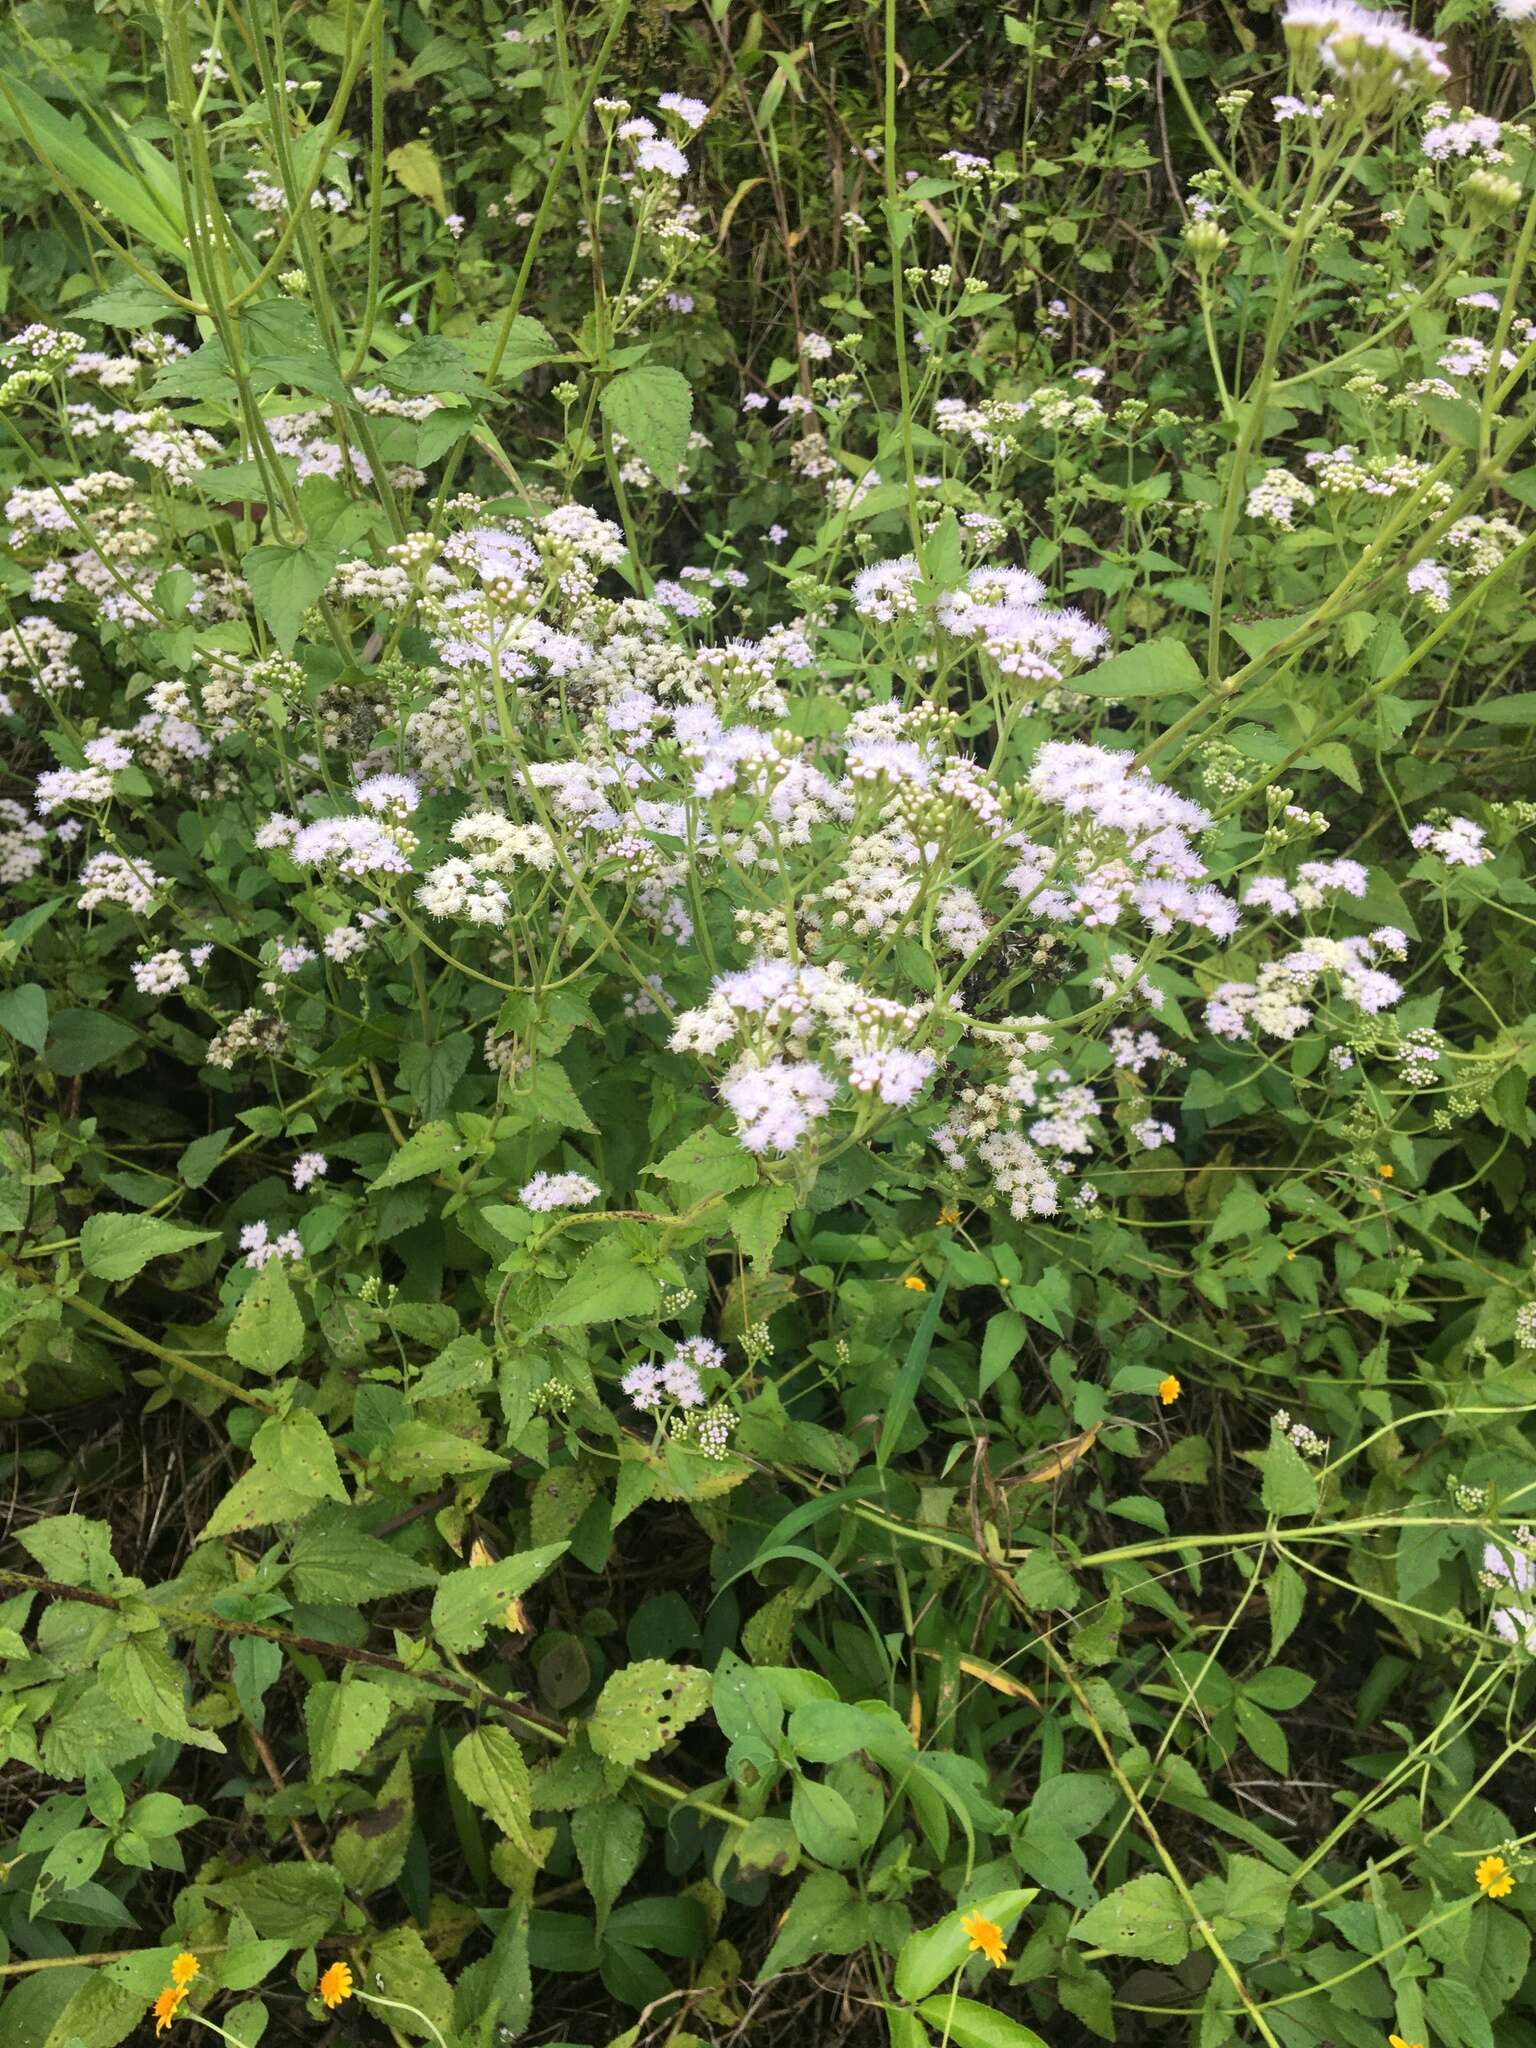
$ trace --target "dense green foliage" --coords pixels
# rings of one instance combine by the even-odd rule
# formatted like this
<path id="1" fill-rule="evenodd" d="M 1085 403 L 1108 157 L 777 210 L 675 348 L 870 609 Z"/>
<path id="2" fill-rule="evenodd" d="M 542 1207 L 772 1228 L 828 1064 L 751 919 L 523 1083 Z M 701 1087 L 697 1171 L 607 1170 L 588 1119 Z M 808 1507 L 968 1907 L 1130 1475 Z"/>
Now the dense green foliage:
<path id="1" fill-rule="evenodd" d="M 741 2041 L 956 2048 L 1189 2041 L 1197 2048 L 1536 2048 L 1532 1126 L 1536 348 L 1536 22 L 1455 0 L 1420 34 L 1340 5 L 854 6 L 375 0 L 23 0 L 0 24 L 0 733 L 0 1416 L 0 2048 L 110 2048 L 134 2038 L 682 2048 Z"/>

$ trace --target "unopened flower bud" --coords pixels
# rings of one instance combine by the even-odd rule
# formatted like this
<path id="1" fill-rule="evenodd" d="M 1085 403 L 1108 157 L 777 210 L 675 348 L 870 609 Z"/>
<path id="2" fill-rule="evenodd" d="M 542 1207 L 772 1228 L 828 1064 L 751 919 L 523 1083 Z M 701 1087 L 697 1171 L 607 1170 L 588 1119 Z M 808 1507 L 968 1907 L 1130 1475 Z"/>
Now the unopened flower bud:
<path id="1" fill-rule="evenodd" d="M 1190 221 L 1183 232 L 1185 245 L 1197 268 L 1203 272 L 1211 268 L 1231 241 L 1228 233 L 1213 219 L 1208 217 Z"/>
<path id="2" fill-rule="evenodd" d="M 1518 204 L 1521 196 L 1519 184 L 1507 176 L 1487 168 L 1478 168 L 1469 173 L 1460 190 L 1475 222 L 1491 221 L 1507 213 Z"/>

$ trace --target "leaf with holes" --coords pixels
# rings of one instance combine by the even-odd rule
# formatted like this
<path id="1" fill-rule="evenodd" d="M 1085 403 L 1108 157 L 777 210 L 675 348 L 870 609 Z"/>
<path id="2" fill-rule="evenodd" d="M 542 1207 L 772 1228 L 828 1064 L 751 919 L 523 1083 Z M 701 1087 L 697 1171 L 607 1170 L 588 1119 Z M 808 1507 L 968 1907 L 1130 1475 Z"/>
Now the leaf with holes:
<path id="1" fill-rule="evenodd" d="M 614 1673 L 605 1684 L 587 1729 L 593 1750 L 615 1762 L 630 1765 L 641 1763 L 665 1746 L 685 1726 L 707 1710 L 711 1696 L 709 1674 L 696 1668 L 675 1666 L 653 1658 L 636 1663 Z"/>

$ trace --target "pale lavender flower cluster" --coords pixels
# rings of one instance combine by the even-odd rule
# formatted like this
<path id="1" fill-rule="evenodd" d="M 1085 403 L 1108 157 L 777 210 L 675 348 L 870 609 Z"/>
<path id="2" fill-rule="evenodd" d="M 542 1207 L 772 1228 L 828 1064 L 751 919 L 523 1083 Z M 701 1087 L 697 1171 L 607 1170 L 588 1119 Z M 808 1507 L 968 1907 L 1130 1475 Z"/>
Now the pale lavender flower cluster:
<path id="1" fill-rule="evenodd" d="M 1402 983 L 1374 964 L 1379 957 L 1400 957 L 1403 935 L 1385 927 L 1370 935 L 1338 939 L 1313 937 L 1284 957 L 1261 966 L 1253 982 L 1226 982 L 1217 987 L 1204 1010 L 1207 1026 L 1218 1036 L 1244 1042 L 1255 1035 L 1292 1041 L 1315 1020 L 1313 1007 L 1328 987 L 1336 987 L 1343 1000 L 1370 1016 L 1391 1008 L 1403 997 Z"/>
<path id="2" fill-rule="evenodd" d="M 296 1232 L 289 1230 L 274 1237 L 266 1220 L 245 1225 L 240 1231 L 239 1244 L 245 1255 L 244 1264 L 259 1270 L 273 1260 L 290 1263 L 300 1262 L 304 1256 L 303 1246 Z"/>
<path id="3" fill-rule="evenodd" d="M 598 1199 L 601 1193 L 599 1185 L 587 1176 L 574 1172 L 554 1174 L 539 1172 L 520 1188 L 519 1198 L 527 1209 L 537 1212 L 548 1212 L 560 1209 L 582 1207 Z"/>
<path id="4" fill-rule="evenodd" d="M 1410 829 L 1410 842 L 1416 850 L 1429 852 L 1448 865 L 1466 867 L 1480 866 L 1492 858 L 1492 850 L 1486 846 L 1486 829 L 1463 817 L 1453 817 L 1440 824 L 1423 823 Z"/>
<path id="5" fill-rule="evenodd" d="M 1373 105 L 1394 93 L 1425 88 L 1450 76 L 1442 45 L 1417 34 L 1395 16 L 1357 4 L 1357 0 L 1288 0 L 1281 20 L 1289 44 L 1316 56 L 1321 64 L 1354 92 L 1368 91 Z"/>
<path id="6" fill-rule="evenodd" d="M 721 1347 L 702 1336 L 681 1342 L 671 1357 L 659 1365 L 647 1362 L 631 1368 L 621 1379 L 622 1389 L 639 1411 L 650 1413 L 658 1410 L 668 1401 L 684 1409 L 701 1408 L 706 1398 L 702 1373 L 724 1368 L 725 1355 Z"/>

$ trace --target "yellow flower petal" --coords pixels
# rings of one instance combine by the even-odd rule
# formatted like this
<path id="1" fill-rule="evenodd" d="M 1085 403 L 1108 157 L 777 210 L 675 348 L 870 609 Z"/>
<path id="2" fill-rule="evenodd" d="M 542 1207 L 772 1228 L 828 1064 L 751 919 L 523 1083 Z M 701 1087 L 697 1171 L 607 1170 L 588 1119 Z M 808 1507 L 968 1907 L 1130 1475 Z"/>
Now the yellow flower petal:
<path id="1" fill-rule="evenodd" d="M 349 1965 L 343 1961 L 337 1961 L 328 1967 L 319 1980 L 317 1988 L 321 1999 L 328 2008 L 334 2009 L 353 1994 L 353 1977 Z"/>
<path id="2" fill-rule="evenodd" d="M 183 1983 L 169 1985 L 157 1995 L 152 2008 L 155 2021 L 155 2033 L 157 2037 L 168 2030 L 187 1995 L 187 1985 Z"/>
<path id="3" fill-rule="evenodd" d="M 968 1953 L 981 1952 L 992 1967 L 1002 1967 L 1006 1961 L 1006 1949 L 1000 1928 L 975 1910 L 962 1917 L 961 1926 L 969 1938 Z"/>

